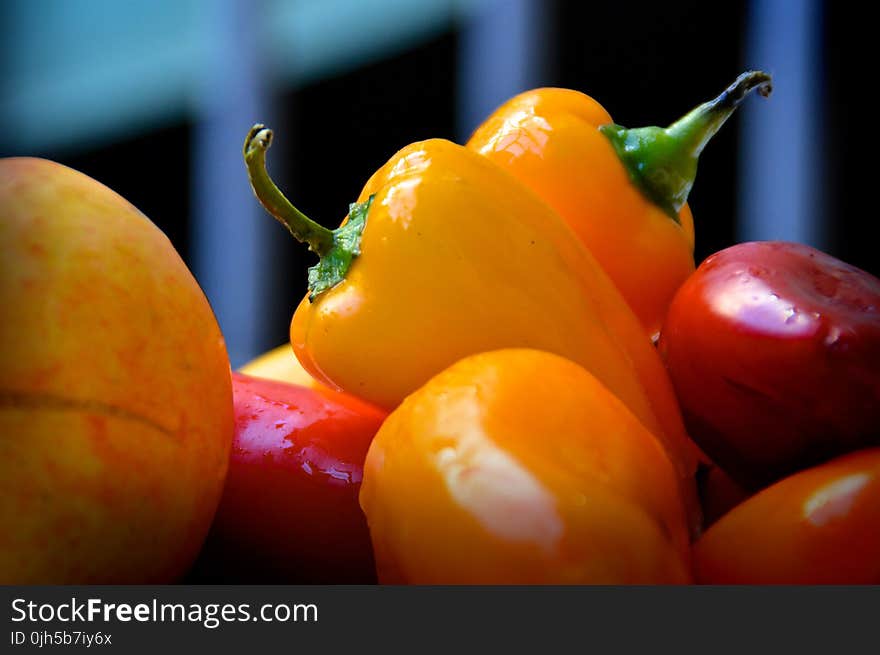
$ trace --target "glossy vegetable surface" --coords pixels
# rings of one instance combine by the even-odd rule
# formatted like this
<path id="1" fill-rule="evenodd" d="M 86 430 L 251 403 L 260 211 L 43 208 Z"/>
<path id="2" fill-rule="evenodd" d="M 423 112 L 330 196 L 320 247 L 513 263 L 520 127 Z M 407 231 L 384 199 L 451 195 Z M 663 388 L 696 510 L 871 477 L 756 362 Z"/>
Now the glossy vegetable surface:
<path id="1" fill-rule="evenodd" d="M 678 407 L 660 359 L 630 308 L 595 260 L 566 225 L 545 203 L 486 158 L 446 140 L 435 139 L 406 146 L 369 179 L 352 211 L 365 224 L 350 266 L 335 285 L 317 293 L 318 271 L 312 275 L 317 287 L 300 303 L 291 323 L 291 344 L 304 367 L 316 377 L 391 410 L 434 375 L 464 356 L 503 347 L 534 347 L 563 355 L 585 367 L 615 394 L 670 448 L 685 484 L 695 471 L 697 452 L 683 431 Z M 324 255 L 320 265 L 335 265 L 334 249 L 344 246 L 341 235 L 304 220 L 265 175 L 264 158 L 272 133 L 257 125 L 246 140 L 245 153 L 255 190 L 262 203 L 294 233 Z"/>
<path id="2" fill-rule="evenodd" d="M 610 115 L 593 98 L 571 89 L 543 88 L 525 92 L 504 103 L 473 134 L 466 146 L 494 161 L 547 201 L 575 231 L 623 294 L 650 335 L 656 334 L 675 291 L 694 269 L 694 227 L 690 210 L 685 201 L 695 178 L 697 158 L 706 144 L 752 88 L 768 94 L 770 76 L 760 72 L 745 73 L 715 100 L 702 105 L 666 129 L 650 128 L 626 129 L 613 124 Z"/>
<path id="3" fill-rule="evenodd" d="M 875 448 L 843 456 L 820 466 L 797 473 L 774 484 L 733 509 L 708 530 L 695 547 L 695 563 L 699 582 L 721 584 L 880 584 L 880 449 Z"/>
<path id="4" fill-rule="evenodd" d="M 845 452 L 880 443 L 880 279 L 805 245 L 781 242 L 756 242 L 737 245 L 708 257 L 676 295 L 658 344 L 678 393 L 690 434 L 712 459 L 743 484 L 756 489 L 787 474 Z"/>
<path id="5" fill-rule="evenodd" d="M 380 583 L 580 583 L 683 583 L 690 580 L 687 517 L 674 466 L 660 443 L 611 392 L 583 368 L 556 355 L 532 350 L 513 349 L 480 354 L 463 359 L 435 377 L 394 411 L 375 437 L 366 461 L 361 498 L 375 549 Z"/>
<path id="6" fill-rule="evenodd" d="M 226 581 L 287 583 L 367 583 L 376 578 L 366 522 L 357 502 L 367 448 L 385 416 L 384 412 L 342 393 L 318 390 L 233 373 L 235 412 L 235 435 L 227 480 L 201 567 L 201 574 Z"/>

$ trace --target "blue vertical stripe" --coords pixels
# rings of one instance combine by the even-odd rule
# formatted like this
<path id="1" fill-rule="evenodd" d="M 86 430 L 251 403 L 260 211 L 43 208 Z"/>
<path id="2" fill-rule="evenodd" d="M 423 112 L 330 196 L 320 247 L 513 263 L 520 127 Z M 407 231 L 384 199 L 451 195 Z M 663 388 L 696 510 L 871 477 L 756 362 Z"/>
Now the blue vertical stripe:
<path id="1" fill-rule="evenodd" d="M 460 140 L 465 141 L 477 126 L 500 104 L 515 94 L 544 84 L 549 46 L 548 30 L 547 3 L 539 0 L 489 0 L 475 4 L 464 20 L 460 35 L 457 72 L 457 133 Z"/>
<path id="2" fill-rule="evenodd" d="M 258 120 L 269 122 L 258 23 L 253 17 L 256 3 L 245 0 L 216 0 L 205 17 L 213 45 L 199 91 L 193 147 L 194 196 L 192 221 L 193 271 L 211 303 L 225 337 L 232 367 L 237 367 L 261 351 L 260 330 L 261 318 L 266 312 L 266 277 L 271 269 L 262 257 L 275 225 L 262 212 L 250 189 L 241 151 L 244 136 L 251 125 Z"/>
<path id="3" fill-rule="evenodd" d="M 774 75 L 774 92 L 768 102 L 760 107 L 746 107 L 742 114 L 739 204 L 737 235 L 740 241 L 778 239 L 801 242 L 821 248 L 825 246 L 827 236 L 824 215 L 821 91 L 821 3 L 817 0 L 751 0 L 745 52 L 748 67 L 766 70 Z"/>

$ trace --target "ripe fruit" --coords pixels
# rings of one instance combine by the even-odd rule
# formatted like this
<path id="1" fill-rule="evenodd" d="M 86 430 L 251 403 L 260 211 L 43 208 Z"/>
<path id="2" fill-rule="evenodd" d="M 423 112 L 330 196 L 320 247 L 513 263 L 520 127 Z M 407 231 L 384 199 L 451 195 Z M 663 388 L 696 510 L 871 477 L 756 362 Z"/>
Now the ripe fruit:
<path id="1" fill-rule="evenodd" d="M 227 480 L 209 538 L 194 572 L 205 581 L 231 583 L 284 583 L 359 584 L 375 582 L 375 569 L 367 524 L 358 502 L 364 462 L 371 440 L 387 414 L 345 393 L 300 386 L 233 373 L 235 433 Z"/>
<path id="2" fill-rule="evenodd" d="M 799 472 L 772 485 L 734 508 L 710 528 L 697 543 L 694 550 L 696 572 L 699 582 L 713 584 L 880 584 L 880 447 L 848 454 L 816 467 Z"/>
<path id="3" fill-rule="evenodd" d="M 453 364 L 408 397 L 384 422 L 368 450 L 360 499 L 369 525 L 380 583 L 403 584 L 564 584 L 685 583 L 690 580 L 687 516 L 675 468 L 663 446 L 621 401 L 589 371 L 557 355 L 528 349 L 508 349 L 473 355 Z"/>
<path id="4" fill-rule="evenodd" d="M 0 544 L 0 583 L 156 583 L 173 581 L 187 569 L 201 545 L 219 500 L 227 467 L 233 427 L 230 371 L 223 339 L 206 297 L 164 234 L 141 213 L 117 194 L 81 173 L 44 159 L 19 158 L 0 160 L 0 301 L 5 311 L 0 326 Z"/>
<path id="5" fill-rule="evenodd" d="M 782 477 L 850 451 L 880 444 L 880 279 L 806 245 L 786 242 L 754 242 L 737 244 L 708 257 L 678 291 L 667 315 L 658 346 L 678 395 L 689 434 L 712 460 L 743 486 L 755 491 Z"/>

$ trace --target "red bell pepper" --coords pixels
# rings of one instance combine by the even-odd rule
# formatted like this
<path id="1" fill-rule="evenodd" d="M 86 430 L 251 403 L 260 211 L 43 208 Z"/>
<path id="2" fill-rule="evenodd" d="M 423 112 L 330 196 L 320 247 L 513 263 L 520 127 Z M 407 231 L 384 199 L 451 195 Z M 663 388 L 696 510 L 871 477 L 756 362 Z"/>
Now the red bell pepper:
<path id="1" fill-rule="evenodd" d="M 358 502 L 364 462 L 370 442 L 387 414 L 345 393 L 315 389 L 233 373 L 235 431 L 228 475 L 220 505 L 195 577 L 219 582 L 274 583 L 375 583 L 375 569 L 367 524 Z"/>

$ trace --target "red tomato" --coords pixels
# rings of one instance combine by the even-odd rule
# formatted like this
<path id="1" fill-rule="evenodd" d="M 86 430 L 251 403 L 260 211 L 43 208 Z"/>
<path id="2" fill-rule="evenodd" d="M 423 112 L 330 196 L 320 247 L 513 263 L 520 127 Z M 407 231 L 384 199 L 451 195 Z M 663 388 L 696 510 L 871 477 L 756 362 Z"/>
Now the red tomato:
<path id="1" fill-rule="evenodd" d="M 667 365 L 689 433 L 709 457 L 743 485 L 756 490 L 784 476 L 843 453 L 880 444 L 880 279 L 805 245 L 780 242 L 756 242 L 737 245 L 708 257 L 678 291 L 668 312 L 658 346 Z"/>
<path id="2" fill-rule="evenodd" d="M 846 455 L 778 482 L 737 506 L 714 524 L 695 545 L 694 555 L 697 580 L 702 583 L 724 584 L 880 584 L 880 447 Z"/>
<path id="3" fill-rule="evenodd" d="M 231 582 L 313 583 L 374 583 L 375 569 L 368 530 L 358 499 L 366 453 L 373 436 L 385 418 L 385 412 L 343 393 L 315 389 L 233 373 L 235 432 L 228 475 L 222 498 L 211 532 L 196 573 L 197 578 Z"/>

